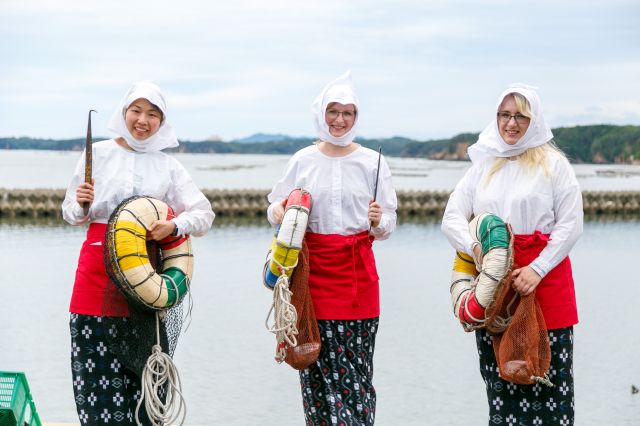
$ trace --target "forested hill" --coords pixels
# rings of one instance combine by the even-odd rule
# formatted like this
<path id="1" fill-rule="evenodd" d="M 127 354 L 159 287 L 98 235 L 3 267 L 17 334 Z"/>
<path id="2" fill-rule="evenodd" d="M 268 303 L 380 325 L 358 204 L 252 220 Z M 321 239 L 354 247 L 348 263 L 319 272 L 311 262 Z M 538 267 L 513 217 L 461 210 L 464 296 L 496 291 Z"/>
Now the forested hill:
<path id="1" fill-rule="evenodd" d="M 640 164 L 640 126 L 591 125 L 552 129 L 557 144 L 568 156 L 573 163 L 617 163 Z M 453 160 L 467 160 L 466 148 L 477 140 L 478 133 L 463 133 L 448 139 L 422 141 L 399 137 L 380 139 L 356 139 L 363 145 L 377 150 L 381 145 L 386 156 L 390 156 Z M 240 142 L 204 141 L 181 141 L 179 148 L 168 151 L 191 153 L 284 154 L 290 154 L 313 142 L 313 138 L 293 138 L 284 136 L 284 140 L 248 143 L 244 140 Z M 84 146 L 84 139 L 58 140 L 26 138 L 0 138 L 0 149 L 76 150 L 82 150 Z M 95 137 L 94 142 L 106 138 Z"/>

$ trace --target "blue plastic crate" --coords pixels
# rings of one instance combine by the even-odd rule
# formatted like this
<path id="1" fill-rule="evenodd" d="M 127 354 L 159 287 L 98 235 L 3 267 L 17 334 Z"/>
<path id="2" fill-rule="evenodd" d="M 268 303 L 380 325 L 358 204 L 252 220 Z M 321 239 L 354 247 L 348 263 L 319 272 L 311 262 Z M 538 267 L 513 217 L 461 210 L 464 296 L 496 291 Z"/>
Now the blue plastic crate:
<path id="1" fill-rule="evenodd" d="M 0 426 L 41 426 L 40 420 L 35 408 L 25 374 L 20 372 L 0 372 Z"/>

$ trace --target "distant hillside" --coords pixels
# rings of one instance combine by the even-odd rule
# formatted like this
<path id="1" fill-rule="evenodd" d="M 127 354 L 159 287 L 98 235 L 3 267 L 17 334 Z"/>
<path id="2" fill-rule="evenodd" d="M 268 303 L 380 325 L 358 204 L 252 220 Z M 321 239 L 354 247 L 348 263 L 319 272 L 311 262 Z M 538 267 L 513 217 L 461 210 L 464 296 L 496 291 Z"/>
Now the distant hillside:
<path id="1" fill-rule="evenodd" d="M 248 143 L 263 143 L 268 142 L 292 140 L 293 138 L 289 136 L 281 134 L 270 134 L 259 133 L 240 139 L 236 139 L 230 142 L 243 144 Z"/>
<path id="2" fill-rule="evenodd" d="M 555 142 L 565 152 L 572 162 L 605 164 L 612 163 L 640 164 L 640 126 L 592 125 L 553 129 Z M 478 133 L 463 133 L 448 139 L 421 141 L 400 137 L 377 139 L 356 139 L 362 145 L 377 150 L 379 146 L 383 146 L 383 152 L 389 156 L 427 158 L 437 160 L 468 160 L 466 153 L 467 147 L 477 140 Z M 312 143 L 316 138 L 295 138 L 284 135 L 270 135 L 259 134 L 233 142 L 211 141 L 181 141 L 180 146 L 171 152 L 198 153 L 278 154 L 290 154 Z M 84 146 L 84 139 L 61 140 L 24 138 L 0 138 L 0 149 L 82 150 Z M 95 141 L 105 139 L 96 137 Z"/>

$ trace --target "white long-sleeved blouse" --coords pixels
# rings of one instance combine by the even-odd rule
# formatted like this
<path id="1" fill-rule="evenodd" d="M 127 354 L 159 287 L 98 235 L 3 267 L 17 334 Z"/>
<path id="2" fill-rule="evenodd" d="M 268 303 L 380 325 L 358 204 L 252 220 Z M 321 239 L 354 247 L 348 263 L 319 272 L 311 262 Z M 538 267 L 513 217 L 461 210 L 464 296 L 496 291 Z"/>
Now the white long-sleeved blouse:
<path id="1" fill-rule="evenodd" d="M 495 213 L 511 225 L 514 234 L 533 234 L 536 230 L 550 235 L 550 241 L 540 254 L 529 266 L 543 277 L 565 258 L 583 231 L 583 209 L 581 192 L 574 171 L 565 157 L 556 153 L 550 153 L 547 158 L 551 174 L 548 178 L 541 167 L 530 171 L 523 169 L 519 161 L 507 161 L 504 167 L 492 176 L 489 185 L 485 185 L 485 178 L 493 163 L 491 159 L 472 166 L 457 185 L 448 202 L 442 222 L 442 229 L 452 246 L 457 250 L 471 255 L 473 242 L 469 233 L 468 223 L 472 215 L 476 216 L 485 212 Z"/>
<path id="2" fill-rule="evenodd" d="M 285 199 L 294 188 L 302 188 L 311 193 L 313 203 L 309 219 L 308 228 L 311 232 L 323 234 L 353 235 L 369 229 L 368 216 L 368 205 L 374 194 L 378 157 L 378 152 L 361 146 L 351 153 L 342 157 L 330 157 L 320 152 L 317 145 L 312 145 L 299 151 L 292 156 L 287 165 L 283 177 L 276 183 L 268 197 L 269 202 L 268 217 L 269 221 L 274 224 L 272 212 L 274 204 Z M 382 208 L 382 217 L 379 225 L 371 229 L 371 233 L 377 239 L 386 239 L 395 230 L 397 201 L 390 170 L 383 156 L 380 162 L 380 169 L 376 200 Z"/>
<path id="3" fill-rule="evenodd" d="M 125 149 L 112 139 L 94 143 L 92 147 L 94 188 L 94 200 L 89 210 L 89 215 L 85 216 L 82 208 L 76 200 L 76 187 L 84 181 L 84 151 L 79 160 L 68 188 L 62 206 L 63 217 L 69 224 L 76 225 L 89 221 L 99 223 L 107 223 L 112 212 L 124 200 L 135 195 L 144 195 L 159 199 L 165 202 L 173 209 L 177 216 L 174 220 L 180 234 L 189 234 L 195 236 L 204 235 L 210 228 L 215 217 L 209 201 L 197 187 L 186 170 L 175 158 L 162 152 L 139 153 Z"/>

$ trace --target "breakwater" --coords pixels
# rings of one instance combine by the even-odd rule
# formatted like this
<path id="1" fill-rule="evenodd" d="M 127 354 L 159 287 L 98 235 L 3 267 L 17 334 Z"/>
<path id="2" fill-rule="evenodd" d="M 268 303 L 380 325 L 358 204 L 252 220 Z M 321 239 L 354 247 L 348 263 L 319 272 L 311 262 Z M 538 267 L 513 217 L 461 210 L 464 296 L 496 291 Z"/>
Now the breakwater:
<path id="1" fill-rule="evenodd" d="M 0 188 L 0 218 L 56 218 L 61 216 L 60 208 L 65 194 L 64 189 L 8 189 Z M 245 189 L 239 190 L 210 190 L 202 190 L 212 204 L 215 214 L 222 217 L 264 217 L 268 203 L 266 198 L 268 190 Z M 587 217 L 640 217 L 640 191 L 594 191 L 583 193 L 584 212 Z M 437 219 L 442 216 L 450 193 L 443 191 L 397 191 L 399 217 Z"/>

